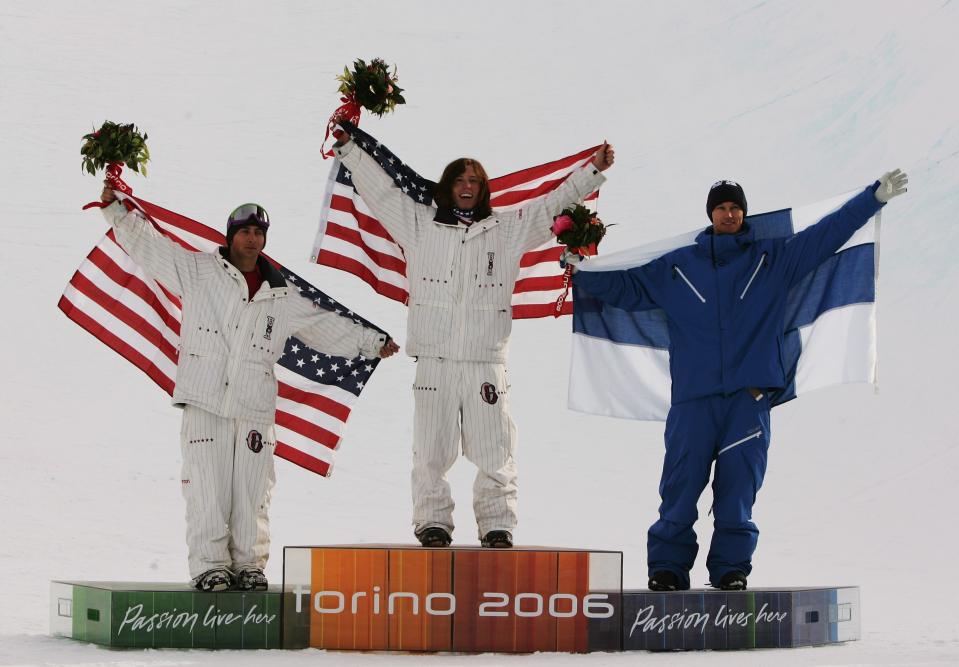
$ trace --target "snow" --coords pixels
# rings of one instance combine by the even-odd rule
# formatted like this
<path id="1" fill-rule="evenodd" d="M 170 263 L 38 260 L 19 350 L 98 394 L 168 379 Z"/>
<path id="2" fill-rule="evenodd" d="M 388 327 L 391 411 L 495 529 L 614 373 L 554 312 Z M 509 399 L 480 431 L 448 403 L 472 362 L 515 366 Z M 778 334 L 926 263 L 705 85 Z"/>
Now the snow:
<path id="1" fill-rule="evenodd" d="M 0 565 L 7 586 L 0 600 L 0 665 L 196 665 L 414 664 L 731 664 L 956 664 L 959 660 L 956 509 L 959 444 L 955 426 L 957 283 L 959 124 L 955 86 L 959 5 L 950 1 L 662 2 L 487 1 L 483 3 L 401 2 L 46 2 L 8 0 L 0 6 L 0 262 L 4 267 L 0 400 L 6 426 L 0 454 L 0 504 L 4 507 Z M 352 59 L 379 57 L 396 63 L 409 103 L 387 118 L 364 117 L 362 125 L 428 176 L 461 154 L 475 155 L 493 175 L 547 161 L 608 138 L 618 153 L 600 204 L 604 220 L 617 223 L 605 241 L 608 250 L 634 246 L 704 225 L 705 191 L 719 177 L 743 182 L 752 212 L 808 203 L 863 185 L 896 166 L 910 173 L 909 194 L 891 203 L 884 214 L 880 287 L 880 394 L 863 385 L 826 389 L 776 409 L 768 475 L 754 514 L 762 531 L 751 586 L 861 585 L 864 640 L 840 646 L 770 652 L 647 655 L 419 656 L 302 652 L 117 651 L 46 636 L 50 579 L 183 581 L 187 576 L 179 479 L 178 414 L 146 377 L 64 317 L 55 307 L 65 283 L 105 228 L 100 214 L 79 209 L 99 193 L 98 180 L 80 172 L 80 136 L 105 119 L 136 123 L 150 134 L 149 178 L 128 178 L 138 195 L 218 227 L 236 203 L 257 200 L 272 213 L 269 253 L 405 342 L 405 308 L 376 295 L 355 277 L 307 262 L 329 163 L 318 154 L 326 119 L 338 102 L 334 77 Z M 645 585 L 645 531 L 656 515 L 663 426 L 579 415 L 565 410 L 570 321 L 518 322 L 510 362 L 514 416 L 520 431 L 520 524 L 515 536 L 523 543 L 622 549 L 628 587 Z M 282 544 L 411 541 L 409 487 L 413 362 L 404 356 L 383 363 L 354 411 L 333 477 L 325 480 L 281 461 L 272 506 L 273 555 L 267 575 L 280 580 Z M 463 461 L 453 471 L 458 544 L 474 541 L 470 499 L 472 467 Z M 702 556 L 693 573 L 694 586 L 707 580 Z M 711 534 L 706 520 L 697 525 L 702 544 Z"/>

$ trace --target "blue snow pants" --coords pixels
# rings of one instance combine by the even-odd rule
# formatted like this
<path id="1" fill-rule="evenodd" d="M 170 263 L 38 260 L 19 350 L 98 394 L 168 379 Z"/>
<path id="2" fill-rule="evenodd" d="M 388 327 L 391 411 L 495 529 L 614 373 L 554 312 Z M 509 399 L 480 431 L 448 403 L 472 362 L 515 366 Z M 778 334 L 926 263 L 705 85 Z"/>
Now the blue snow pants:
<path id="1" fill-rule="evenodd" d="M 675 572 L 683 589 L 689 588 L 689 572 L 699 551 L 693 526 L 698 517 L 697 502 L 708 481 L 714 460 L 713 497 L 714 531 L 707 560 L 710 584 L 717 585 L 725 573 L 736 569 L 748 575 L 751 570 L 751 558 L 758 542 L 758 530 L 751 520 L 752 508 L 765 474 L 770 436 L 769 396 L 765 392 L 757 399 L 746 389 L 727 395 L 716 395 L 672 405 L 668 414 L 665 431 L 665 460 L 659 490 L 662 501 L 659 510 L 659 518 L 648 531 L 648 562 L 649 574 L 664 570 Z"/>

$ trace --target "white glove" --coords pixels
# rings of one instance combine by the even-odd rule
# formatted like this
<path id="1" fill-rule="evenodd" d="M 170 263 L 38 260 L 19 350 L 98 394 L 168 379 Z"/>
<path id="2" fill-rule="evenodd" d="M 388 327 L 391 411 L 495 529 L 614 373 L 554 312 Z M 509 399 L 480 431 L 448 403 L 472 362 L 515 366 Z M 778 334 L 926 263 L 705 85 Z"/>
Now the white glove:
<path id="1" fill-rule="evenodd" d="M 878 201 L 885 204 L 893 198 L 908 191 L 905 186 L 908 184 L 908 178 L 906 174 L 899 169 L 885 173 L 879 180 L 879 186 L 875 192 L 875 196 Z"/>
<path id="2" fill-rule="evenodd" d="M 571 252 L 567 247 L 562 253 L 560 257 L 560 266 L 565 269 L 568 265 L 572 267 L 574 274 L 578 268 L 578 264 L 584 260 L 584 256 Z"/>

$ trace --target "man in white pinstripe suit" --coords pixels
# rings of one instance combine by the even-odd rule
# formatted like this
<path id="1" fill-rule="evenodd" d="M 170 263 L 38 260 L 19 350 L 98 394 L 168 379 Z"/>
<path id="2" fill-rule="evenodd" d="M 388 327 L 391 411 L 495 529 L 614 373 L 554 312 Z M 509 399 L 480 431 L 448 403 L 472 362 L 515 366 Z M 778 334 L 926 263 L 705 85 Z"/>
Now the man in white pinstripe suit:
<path id="1" fill-rule="evenodd" d="M 191 253 L 158 232 L 136 209 L 115 201 L 114 192 L 106 186 L 100 198 L 109 205 L 103 209 L 122 247 L 146 273 L 181 298 L 182 313 L 179 354 L 173 404 L 183 408 L 181 439 L 183 462 L 182 486 L 186 505 L 188 558 L 193 585 L 200 590 L 265 590 L 268 583 L 263 571 L 269 555 L 268 507 L 274 479 L 274 425 L 277 387 L 273 367 L 293 334 L 315 349 L 337 356 L 391 356 L 399 348 L 383 334 L 321 307 L 300 295 L 262 255 L 270 220 L 265 210 L 253 203 L 234 209 L 227 223 L 227 245 L 215 253 Z"/>
<path id="2" fill-rule="evenodd" d="M 405 253 L 409 283 L 407 353 L 418 361 L 413 395 L 415 403 L 412 484 L 414 533 L 423 546 L 442 547 L 452 543 L 454 505 L 446 475 L 457 457 L 460 442 L 465 456 L 478 468 L 473 489 L 473 507 L 482 546 L 496 548 L 511 547 L 516 522 L 516 429 L 509 412 L 508 383 L 505 364 L 512 321 L 511 298 L 522 254 L 550 240 L 553 215 L 595 191 L 606 178 L 599 173 L 613 164 L 613 148 L 604 144 L 591 163 L 571 175 L 557 190 L 525 208 L 508 212 L 492 212 L 487 175 L 478 161 L 462 157 L 446 167 L 435 192 L 436 207 L 417 203 L 403 193 L 381 167 L 343 132 L 333 150 L 351 173 L 352 182 L 367 205 Z"/>

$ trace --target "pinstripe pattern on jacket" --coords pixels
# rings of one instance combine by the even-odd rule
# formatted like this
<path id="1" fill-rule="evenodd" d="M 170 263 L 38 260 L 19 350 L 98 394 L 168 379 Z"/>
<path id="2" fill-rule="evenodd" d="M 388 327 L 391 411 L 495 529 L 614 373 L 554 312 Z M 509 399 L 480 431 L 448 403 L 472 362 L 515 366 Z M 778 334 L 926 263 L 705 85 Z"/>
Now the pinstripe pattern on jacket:
<path id="1" fill-rule="evenodd" d="M 136 210 L 128 211 L 118 202 L 104 209 L 104 214 L 114 229 L 119 243 L 146 273 L 181 298 L 182 313 L 177 371 L 173 400 L 174 405 L 192 404 L 216 415 L 273 423 L 277 386 L 273 368 L 289 337 L 294 335 L 316 350 L 339 356 L 377 356 L 386 336 L 375 330 L 368 329 L 345 316 L 324 309 L 302 296 L 264 259 L 260 266 L 266 280 L 250 300 L 247 284 L 241 272 L 219 253 L 191 252 L 163 235 Z"/>

